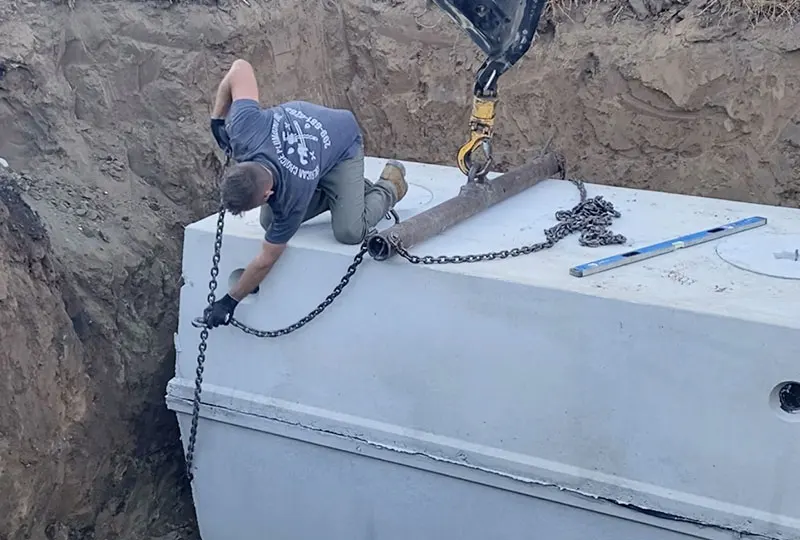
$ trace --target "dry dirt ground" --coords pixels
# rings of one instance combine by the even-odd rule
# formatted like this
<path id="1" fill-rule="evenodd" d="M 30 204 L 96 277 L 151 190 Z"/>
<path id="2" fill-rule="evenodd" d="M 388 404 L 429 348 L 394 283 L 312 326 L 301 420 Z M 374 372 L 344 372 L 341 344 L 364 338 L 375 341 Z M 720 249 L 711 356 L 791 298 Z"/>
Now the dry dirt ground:
<path id="1" fill-rule="evenodd" d="M 189 539 L 196 534 L 174 417 L 163 407 L 165 384 L 173 370 L 172 333 L 176 325 L 182 226 L 213 211 L 219 159 L 206 125 L 214 88 L 227 66 L 239 55 L 257 68 L 264 103 L 299 98 L 354 110 L 363 126 L 368 154 L 450 164 L 466 132 L 472 77 L 482 57 L 450 21 L 423 0 L 235 0 L 216 2 L 51 1 L 5 0 L 0 3 L 0 156 L 11 165 L 0 173 L 0 539 Z M 541 22 L 539 40 L 526 58 L 502 80 L 496 148 L 503 167 L 519 164 L 549 141 L 566 156 L 572 174 L 597 182 L 795 206 L 800 205 L 800 32 L 786 12 L 778 21 L 757 21 L 753 9 L 779 9 L 780 4 L 725 6 L 717 0 L 627 0 L 558 7 Z"/>

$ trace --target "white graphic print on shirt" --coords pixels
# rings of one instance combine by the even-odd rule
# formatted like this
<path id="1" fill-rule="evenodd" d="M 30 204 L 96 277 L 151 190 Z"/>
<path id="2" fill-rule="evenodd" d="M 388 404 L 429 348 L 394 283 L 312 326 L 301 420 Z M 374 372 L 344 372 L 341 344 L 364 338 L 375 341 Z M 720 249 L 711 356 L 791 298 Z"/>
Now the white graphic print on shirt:
<path id="1" fill-rule="evenodd" d="M 292 175 L 304 180 L 316 180 L 320 173 L 319 154 L 322 148 L 327 149 L 331 146 L 330 136 L 324 126 L 319 120 L 291 107 L 283 107 L 289 117 L 279 112 L 274 113 L 271 134 L 271 141 L 277 155 L 279 165 Z"/>

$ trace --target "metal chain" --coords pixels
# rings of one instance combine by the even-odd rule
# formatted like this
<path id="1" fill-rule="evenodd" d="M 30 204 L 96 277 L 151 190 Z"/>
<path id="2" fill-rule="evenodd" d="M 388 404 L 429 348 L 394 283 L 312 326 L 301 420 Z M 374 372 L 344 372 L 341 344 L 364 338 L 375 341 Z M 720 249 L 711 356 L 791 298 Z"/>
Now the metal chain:
<path id="1" fill-rule="evenodd" d="M 205 356 L 209 334 L 209 328 L 205 325 L 200 332 L 200 342 L 198 346 L 198 351 L 190 433 L 185 460 L 187 476 L 190 484 L 193 480 L 192 467 L 193 463 L 199 418 Z M 210 273 L 209 292 L 207 296 L 207 301 L 211 306 L 216 300 L 215 292 L 218 285 L 217 279 L 219 272 L 219 263 L 221 258 L 222 236 L 224 226 L 225 208 L 220 206 L 217 223 L 215 240 Z M 231 160 L 231 153 L 226 151 L 226 159 L 219 176 L 221 180 Z"/>
<path id="2" fill-rule="evenodd" d="M 588 198 L 583 180 L 569 179 L 577 188 L 580 194 L 580 202 L 570 210 L 556 211 L 555 216 L 559 223 L 544 231 L 546 241 L 504 250 L 477 254 L 461 255 L 418 256 L 411 254 L 401 246 L 399 240 L 390 238 L 393 247 L 398 254 L 412 264 L 449 264 L 470 263 L 514 257 L 530 254 L 550 248 L 567 236 L 576 232 L 582 232 L 578 242 L 583 246 L 592 247 L 617 244 L 624 244 L 627 240 L 625 236 L 611 232 L 608 228 L 612 223 L 613 219 L 621 217 L 621 213 L 615 209 L 613 204 L 599 196 Z"/>
<path id="3" fill-rule="evenodd" d="M 261 338 L 273 338 L 287 335 L 301 328 L 310 322 L 323 312 L 341 293 L 357 270 L 367 252 L 366 241 L 361 244 L 359 252 L 355 256 L 353 261 L 340 281 L 329 295 L 313 310 L 307 315 L 293 324 L 281 329 L 268 331 L 254 329 L 240 322 L 235 319 L 231 319 L 230 324 L 248 334 Z"/>
<path id="4" fill-rule="evenodd" d="M 205 357 L 205 353 L 207 349 L 207 340 L 209 336 L 209 328 L 205 325 L 200 332 L 200 342 L 198 346 L 198 353 L 190 432 L 187 451 L 185 456 L 187 476 L 191 484 L 193 480 L 192 468 L 198 427 Z M 225 212 L 224 208 L 220 208 L 217 223 L 217 232 L 214 245 L 214 253 L 212 259 L 211 276 L 207 298 L 209 305 L 213 304 L 216 300 L 215 293 L 218 284 L 217 279 L 219 272 L 219 266 L 222 242 L 222 233 L 224 226 L 224 218 Z"/>

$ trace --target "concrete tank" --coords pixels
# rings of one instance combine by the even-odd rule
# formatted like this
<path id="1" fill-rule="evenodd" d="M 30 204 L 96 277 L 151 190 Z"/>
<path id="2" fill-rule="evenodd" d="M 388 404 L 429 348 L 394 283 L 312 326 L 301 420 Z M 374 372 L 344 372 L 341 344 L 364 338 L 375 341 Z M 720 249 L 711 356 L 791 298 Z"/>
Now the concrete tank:
<path id="1" fill-rule="evenodd" d="M 769 219 L 763 227 L 587 277 L 571 277 L 570 267 L 632 248 L 624 246 L 584 249 L 572 235 L 550 250 L 513 259 L 472 264 L 413 266 L 399 257 L 381 263 L 367 258 L 344 292 L 325 313 L 298 332 L 276 339 L 258 339 L 229 326 L 210 331 L 196 451 L 193 493 L 203 540 L 443 540 L 588 540 L 731 539 L 745 537 L 800 539 L 800 415 L 780 403 L 777 391 L 800 378 L 800 265 L 791 255 L 800 247 L 800 210 L 588 184 L 589 196 L 601 194 L 623 213 L 612 227 L 637 248 L 754 215 Z M 270 330 L 291 324 L 314 308 L 336 285 L 358 249 L 334 242 L 327 213 L 304 225 L 259 290 L 240 305 L 235 316 L 249 326 Z M 550 179 L 410 250 L 417 254 L 468 254 L 540 242 L 557 209 L 569 209 L 579 200 L 576 188 L 568 182 Z M 199 333 L 190 323 L 205 308 L 216 220 L 210 216 L 186 228 L 176 372 L 167 389 L 167 405 L 177 413 L 184 445 L 188 439 Z M 405 219 L 456 194 L 464 179 L 456 168 L 406 163 L 411 189 L 398 211 Z M 262 235 L 256 210 L 243 218 L 227 217 L 220 267 L 221 292 L 258 250 Z M 366 176 L 376 178 L 385 161 L 369 157 Z"/>

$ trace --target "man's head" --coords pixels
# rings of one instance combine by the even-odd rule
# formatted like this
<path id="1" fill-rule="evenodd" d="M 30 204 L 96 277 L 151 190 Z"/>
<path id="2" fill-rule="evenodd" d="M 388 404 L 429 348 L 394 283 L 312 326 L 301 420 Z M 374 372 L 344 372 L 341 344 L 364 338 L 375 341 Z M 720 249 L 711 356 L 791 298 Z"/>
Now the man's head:
<path id="1" fill-rule="evenodd" d="M 224 176 L 221 186 L 221 197 L 223 206 L 230 214 L 239 215 L 247 211 L 257 208 L 266 202 L 273 192 L 273 181 L 272 174 L 258 163 L 246 162 L 230 167 Z"/>

